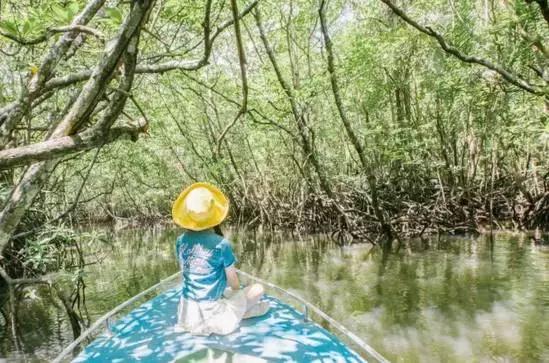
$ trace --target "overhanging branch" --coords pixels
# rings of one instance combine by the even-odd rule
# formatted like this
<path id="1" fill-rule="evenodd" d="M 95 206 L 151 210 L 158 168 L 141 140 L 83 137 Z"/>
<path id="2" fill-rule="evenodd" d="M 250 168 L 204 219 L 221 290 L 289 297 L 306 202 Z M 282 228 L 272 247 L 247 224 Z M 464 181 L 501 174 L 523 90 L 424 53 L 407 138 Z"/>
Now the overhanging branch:
<path id="1" fill-rule="evenodd" d="M 247 111 L 248 95 L 248 88 L 246 68 L 246 60 L 244 48 L 241 35 L 237 5 L 236 0 L 231 0 L 231 8 L 232 10 L 235 28 L 235 33 L 241 74 L 242 88 L 242 104 L 237 114 L 231 123 L 227 125 L 217 139 L 217 154 L 220 155 L 222 142 L 229 130 L 234 126 L 241 116 L 245 115 Z"/>
<path id="2" fill-rule="evenodd" d="M 209 39 L 205 39 L 205 47 L 203 56 L 199 59 L 185 60 L 178 60 L 170 61 L 154 64 L 138 64 L 135 71 L 136 74 L 162 73 L 174 70 L 189 71 L 197 70 L 208 64 L 211 49 L 216 38 L 227 28 L 234 24 L 234 18 L 225 22 L 218 26 Z M 91 76 L 91 72 L 87 70 L 86 70 L 60 77 L 54 78 L 48 81 L 45 88 L 49 89 L 65 87 L 75 83 L 83 81 L 87 79 Z M 238 19 L 241 19 L 249 13 L 255 8 L 260 0 L 255 0 L 245 7 L 238 15 Z M 208 25 L 205 29 L 206 38 L 210 32 Z"/>
<path id="3" fill-rule="evenodd" d="M 474 56 L 467 55 L 463 53 L 458 49 L 447 41 L 445 39 L 441 34 L 429 27 L 421 25 L 409 17 L 403 10 L 399 8 L 390 0 L 380 0 L 384 3 L 398 16 L 410 25 L 419 31 L 435 39 L 446 53 L 450 54 L 462 61 L 466 63 L 481 65 L 501 75 L 506 81 L 532 94 L 540 96 L 546 96 L 547 92 L 544 88 L 535 86 L 515 74 L 511 71 L 504 68 L 485 59 Z"/>
<path id="4" fill-rule="evenodd" d="M 0 151 L 0 170 L 7 169 L 39 161 L 48 160 L 65 155 L 85 150 L 89 150 L 103 145 L 111 143 L 119 139 L 129 139 L 136 142 L 138 135 L 147 131 L 148 124 L 144 120 L 140 120 L 138 125 L 113 127 L 107 132 L 93 128 L 85 131 L 79 134 L 52 139 L 37 143 L 10 149 Z"/>
<path id="5" fill-rule="evenodd" d="M 87 26 L 75 24 L 67 26 L 55 27 L 48 28 L 44 33 L 36 37 L 31 39 L 27 39 L 5 32 L 0 30 L 0 35 L 24 46 L 36 45 L 45 41 L 49 39 L 53 35 L 57 33 L 74 32 L 79 32 L 84 33 L 95 36 L 97 38 L 102 41 L 105 39 L 103 34 L 98 30 Z"/>

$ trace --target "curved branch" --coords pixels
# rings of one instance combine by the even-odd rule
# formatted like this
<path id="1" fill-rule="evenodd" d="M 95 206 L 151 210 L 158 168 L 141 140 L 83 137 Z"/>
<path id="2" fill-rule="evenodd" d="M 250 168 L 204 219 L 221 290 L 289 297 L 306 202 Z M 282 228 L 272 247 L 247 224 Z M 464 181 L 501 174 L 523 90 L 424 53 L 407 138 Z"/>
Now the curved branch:
<path id="1" fill-rule="evenodd" d="M 69 26 L 72 30 L 65 32 L 61 38 L 52 46 L 42 60 L 37 72 L 28 80 L 28 86 L 24 87 L 13 108 L 6 114 L 0 116 L 4 120 L 0 126 L 0 149 L 9 142 L 10 136 L 13 130 L 26 113 L 31 104 L 33 99 L 46 92 L 43 88 L 46 81 L 51 75 L 60 60 L 72 44 L 77 35 L 76 29 L 81 26 L 85 26 L 95 15 L 103 5 L 106 0 L 90 0 L 79 15 L 75 17 Z"/>
<path id="2" fill-rule="evenodd" d="M 154 64 L 138 64 L 135 71 L 136 74 L 162 73 L 174 70 L 189 71 L 197 70 L 207 65 L 213 44 L 215 40 L 225 29 L 234 24 L 234 18 L 223 23 L 219 26 L 213 34 L 209 37 L 211 31 L 209 25 L 209 19 L 205 15 L 204 27 L 205 47 L 203 56 L 199 59 L 187 60 L 177 60 Z M 87 79 L 91 76 L 91 71 L 86 70 L 52 79 L 46 83 L 46 89 L 65 87 L 75 83 L 83 81 Z M 247 15 L 258 4 L 259 0 L 255 0 L 239 13 L 237 18 L 240 19 Z"/>
<path id="3" fill-rule="evenodd" d="M 236 0 L 231 0 L 231 6 L 234 22 L 236 40 L 239 60 L 242 84 L 242 104 L 237 114 L 231 123 L 227 125 L 217 139 L 217 154 L 220 155 L 222 142 L 229 130 L 234 126 L 241 116 L 245 115 L 247 111 L 248 95 L 248 88 L 246 68 L 246 59 L 241 34 L 238 12 Z"/>
<path id="4" fill-rule="evenodd" d="M 429 27 L 421 25 L 409 17 L 403 10 L 399 8 L 390 0 L 380 0 L 384 3 L 398 16 L 410 25 L 419 31 L 435 39 L 446 53 L 450 54 L 462 61 L 466 63 L 481 65 L 501 75 L 506 81 L 532 94 L 540 96 L 546 96 L 547 92 L 544 88 L 538 87 L 531 84 L 527 81 L 518 76 L 511 71 L 504 68 L 487 60 L 474 56 L 467 55 L 463 53 L 454 46 L 445 40 L 441 34 Z"/>
<path id="5" fill-rule="evenodd" d="M 100 146 L 111 143 L 121 138 L 131 139 L 132 141 L 136 141 L 139 134 L 147 131 L 148 125 L 144 120 L 140 120 L 139 124 L 135 126 L 125 126 L 113 127 L 107 132 L 94 128 L 85 131 L 79 134 L 50 139 L 45 141 L 15 148 L 8 149 L 0 151 L 0 170 L 6 169 L 28 164 L 33 162 L 45 160 L 50 160 L 60 156 L 91 149 Z"/>
<path id="6" fill-rule="evenodd" d="M 6 32 L 0 30 L 0 35 L 24 46 L 35 45 L 43 42 L 48 40 L 53 35 L 57 33 L 75 32 L 79 32 L 89 34 L 94 36 L 98 38 L 99 40 L 104 41 L 105 37 L 101 32 L 96 29 L 87 26 L 76 24 L 67 26 L 55 27 L 49 28 L 42 34 L 32 39 L 25 39 Z"/>
<path id="7" fill-rule="evenodd" d="M 12 285 L 35 284 L 46 284 L 50 285 L 52 283 L 50 275 L 50 279 L 41 277 L 37 278 L 14 278 L 10 277 L 3 267 L 0 266 L 0 277 L 2 277 L 7 284 L 11 287 Z"/>
<path id="8" fill-rule="evenodd" d="M 326 0 L 321 0 L 319 8 L 320 29 L 324 40 L 327 56 L 327 66 L 330 77 L 330 82 L 334 99 L 338 113 L 346 131 L 347 135 L 359 157 L 360 163 L 366 175 L 371 195 L 372 205 L 376 219 L 379 221 L 382 230 L 388 241 L 392 241 L 395 234 L 390 224 L 386 220 L 382 210 L 381 211 L 378 195 L 377 182 L 376 178 L 367 161 L 363 146 L 353 128 L 350 120 L 344 106 L 340 91 L 338 77 L 336 70 L 334 57 L 333 44 L 329 34 L 326 18 Z"/>

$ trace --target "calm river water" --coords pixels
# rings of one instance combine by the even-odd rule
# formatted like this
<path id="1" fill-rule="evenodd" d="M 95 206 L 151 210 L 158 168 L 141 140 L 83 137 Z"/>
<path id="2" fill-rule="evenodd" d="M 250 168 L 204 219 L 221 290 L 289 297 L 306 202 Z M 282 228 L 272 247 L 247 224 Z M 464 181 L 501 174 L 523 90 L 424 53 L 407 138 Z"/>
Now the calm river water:
<path id="1" fill-rule="evenodd" d="M 399 251 L 384 255 L 379 249 L 372 250 L 368 244 L 340 248 L 321 236 L 293 236 L 277 234 L 233 232 L 229 234 L 240 260 L 240 268 L 302 295 L 341 322 L 393 362 L 549 362 L 549 246 L 536 246 L 523 235 L 499 234 L 492 244 L 487 237 L 443 237 L 411 242 Z M 95 319 L 125 300 L 177 271 L 173 250 L 177 230 L 161 228 L 145 228 L 106 233 L 105 244 L 88 246 L 95 253 L 86 260 L 93 263 L 86 268 L 86 306 L 91 319 Z M 64 312 L 54 307 L 45 294 L 31 289 L 24 292 L 26 297 L 19 310 L 20 350 L 15 350 L 10 330 L 0 325 L 0 354 L 9 360 L 48 361 L 71 341 L 72 333 Z"/>

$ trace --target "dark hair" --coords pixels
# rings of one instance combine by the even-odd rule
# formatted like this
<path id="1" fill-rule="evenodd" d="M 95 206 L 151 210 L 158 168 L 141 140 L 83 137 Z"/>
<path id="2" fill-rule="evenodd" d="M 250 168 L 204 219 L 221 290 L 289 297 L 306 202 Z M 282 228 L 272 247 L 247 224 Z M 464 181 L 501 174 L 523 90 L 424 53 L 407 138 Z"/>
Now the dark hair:
<path id="1" fill-rule="evenodd" d="M 214 232 L 222 237 L 224 237 L 224 235 L 220 225 L 218 225 L 214 227 Z"/>

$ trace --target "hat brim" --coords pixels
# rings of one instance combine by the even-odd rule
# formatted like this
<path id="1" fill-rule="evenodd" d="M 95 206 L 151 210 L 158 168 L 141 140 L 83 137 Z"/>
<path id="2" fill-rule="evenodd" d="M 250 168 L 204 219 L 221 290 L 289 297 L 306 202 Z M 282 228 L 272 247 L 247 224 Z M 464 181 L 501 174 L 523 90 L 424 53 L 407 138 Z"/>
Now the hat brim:
<path id="1" fill-rule="evenodd" d="M 181 227 L 189 230 L 198 231 L 214 227 L 220 224 L 227 217 L 229 208 L 229 200 L 218 188 L 211 184 L 204 182 L 199 182 L 189 186 L 182 191 L 172 206 L 172 217 L 175 223 Z M 214 209 L 208 219 L 198 222 L 192 219 L 189 214 L 185 212 L 184 202 L 190 191 L 200 187 L 208 189 L 212 194 L 215 202 L 214 205 Z"/>

